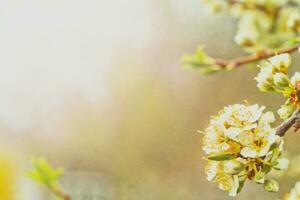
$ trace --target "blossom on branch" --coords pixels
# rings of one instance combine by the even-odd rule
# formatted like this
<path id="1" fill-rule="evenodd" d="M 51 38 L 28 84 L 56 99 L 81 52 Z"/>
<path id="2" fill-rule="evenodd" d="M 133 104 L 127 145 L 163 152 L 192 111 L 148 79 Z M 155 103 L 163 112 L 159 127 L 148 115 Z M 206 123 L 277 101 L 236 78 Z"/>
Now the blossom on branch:
<path id="1" fill-rule="evenodd" d="M 265 107 L 257 105 L 235 104 L 224 108 L 219 114 L 211 119 L 210 124 L 204 131 L 203 144 L 203 149 L 206 155 L 208 162 L 205 169 L 208 180 L 216 183 L 221 190 L 228 192 L 230 196 L 235 196 L 242 188 L 244 183 L 247 179 L 255 181 L 256 183 L 265 184 L 264 188 L 268 191 L 276 192 L 276 187 L 271 187 L 270 183 L 274 183 L 274 180 L 266 180 L 265 175 L 269 173 L 271 169 L 280 170 L 285 170 L 288 165 L 288 160 L 280 157 L 283 145 L 283 139 L 276 134 L 276 130 L 271 125 L 275 120 L 274 116 L 272 112 L 263 112 Z"/>
<path id="2" fill-rule="evenodd" d="M 284 105 L 277 111 L 282 119 L 286 119 L 290 117 L 294 112 L 296 110 L 300 109 L 300 73 L 296 72 L 291 78 L 288 77 L 287 72 L 291 64 L 291 59 L 289 54 L 281 54 L 268 59 L 270 60 L 260 67 L 260 71 L 255 79 L 257 82 L 257 87 L 263 92 L 275 92 L 283 94 L 287 99 Z"/>

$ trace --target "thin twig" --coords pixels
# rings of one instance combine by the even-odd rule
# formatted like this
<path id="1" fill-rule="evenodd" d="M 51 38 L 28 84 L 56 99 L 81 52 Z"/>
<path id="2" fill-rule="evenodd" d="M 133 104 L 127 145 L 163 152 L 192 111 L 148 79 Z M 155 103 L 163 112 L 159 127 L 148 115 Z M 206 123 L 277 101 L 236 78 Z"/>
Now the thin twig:
<path id="1" fill-rule="evenodd" d="M 64 200 L 72 200 L 71 196 L 70 195 L 66 193 L 62 190 L 58 188 L 49 187 L 50 190 L 57 196 L 63 199 Z"/>
<path id="2" fill-rule="evenodd" d="M 285 121 L 280 125 L 276 128 L 276 134 L 282 137 L 283 137 L 288 130 L 298 122 L 296 121 L 300 119 L 300 110 L 298 110 L 295 114 Z"/>
<path id="3" fill-rule="evenodd" d="M 223 68 L 225 68 L 229 66 L 233 68 L 237 68 L 243 65 L 248 64 L 254 62 L 260 61 L 260 60 L 269 58 L 279 54 L 286 53 L 292 53 L 297 50 L 300 46 L 299 43 L 298 45 L 290 47 L 284 48 L 278 50 L 270 51 L 264 51 L 258 52 L 254 54 L 248 55 L 250 56 L 241 57 L 229 60 L 216 58 L 213 58 L 214 62 L 214 64 L 221 66 Z"/>
<path id="4" fill-rule="evenodd" d="M 56 191 L 55 194 L 60 197 L 64 200 L 72 200 L 70 196 L 69 195 L 64 193 L 61 191 Z"/>

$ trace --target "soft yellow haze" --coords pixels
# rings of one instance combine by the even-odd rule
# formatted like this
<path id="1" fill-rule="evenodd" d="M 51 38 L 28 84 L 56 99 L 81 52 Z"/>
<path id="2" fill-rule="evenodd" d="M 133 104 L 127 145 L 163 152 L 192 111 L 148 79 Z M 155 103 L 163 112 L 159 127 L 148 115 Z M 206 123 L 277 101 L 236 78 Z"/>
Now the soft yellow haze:
<path id="1" fill-rule="evenodd" d="M 20 178 L 20 170 L 19 165 L 16 159 L 16 155 L 12 153 L 2 150 L 0 154 L 0 199 L 3 200 L 17 200 L 16 195 L 18 191 L 18 181 Z"/>

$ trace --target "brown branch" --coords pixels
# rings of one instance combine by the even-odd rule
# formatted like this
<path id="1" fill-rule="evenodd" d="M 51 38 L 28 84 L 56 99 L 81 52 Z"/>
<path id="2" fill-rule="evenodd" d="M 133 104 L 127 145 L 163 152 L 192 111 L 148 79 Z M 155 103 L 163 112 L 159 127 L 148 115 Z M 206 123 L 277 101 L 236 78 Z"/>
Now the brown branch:
<path id="1" fill-rule="evenodd" d="M 288 130 L 297 123 L 300 118 L 300 110 L 298 110 L 295 114 L 281 124 L 276 128 L 276 134 L 282 137 L 283 137 Z"/>
<path id="2" fill-rule="evenodd" d="M 55 188 L 53 187 L 49 187 L 50 190 L 58 197 L 62 198 L 64 200 L 72 200 L 71 196 L 60 189 L 55 187 Z"/>
<path id="3" fill-rule="evenodd" d="M 69 195 L 64 193 L 61 191 L 56 191 L 55 194 L 59 197 L 60 197 L 64 200 L 72 200 L 70 196 Z"/>
<path id="4" fill-rule="evenodd" d="M 286 53 L 291 53 L 295 51 L 297 51 L 300 46 L 299 43 L 298 45 L 290 47 L 284 48 L 278 50 L 270 51 L 264 51 L 258 52 L 254 54 L 248 55 L 250 56 L 241 57 L 229 60 L 216 58 L 213 58 L 214 64 L 218 65 L 223 68 L 229 67 L 236 68 L 240 67 L 240 66 L 254 62 L 260 61 L 260 60 L 269 58 L 279 54 Z"/>

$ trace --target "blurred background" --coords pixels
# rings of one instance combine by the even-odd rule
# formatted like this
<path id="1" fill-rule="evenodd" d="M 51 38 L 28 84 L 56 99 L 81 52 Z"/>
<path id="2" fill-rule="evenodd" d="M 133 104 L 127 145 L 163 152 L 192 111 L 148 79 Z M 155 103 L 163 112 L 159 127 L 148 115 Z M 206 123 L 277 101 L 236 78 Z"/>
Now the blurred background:
<path id="1" fill-rule="evenodd" d="M 213 184 L 206 181 L 201 143 L 202 135 L 196 132 L 205 128 L 209 121 L 209 116 L 214 115 L 227 104 L 241 103 L 246 99 L 251 103 L 259 103 L 274 111 L 283 103 L 284 99 L 277 95 L 260 93 L 256 88 L 254 78 L 258 70 L 245 67 L 229 72 L 222 72 L 207 77 L 193 71 L 186 71 L 181 68 L 180 59 L 182 54 L 193 51 L 200 44 L 204 44 L 209 55 L 226 58 L 231 58 L 243 55 L 243 51 L 234 43 L 235 21 L 225 14 L 212 15 L 200 0 L 72 0 L 18 1 L 0 1 L 0 178 L 0 192 L 1 200 L 11 200 L 13 196 L 21 200 L 32 200 L 51 199 L 48 190 L 25 177 L 24 172 L 30 165 L 30 156 L 44 156 L 55 166 L 63 166 L 67 171 L 62 181 L 64 188 L 77 200 L 168 200 L 231 199 Z M 292 187 L 299 173 L 279 178 L 281 189 L 279 194 L 271 194 L 264 192 L 262 187 L 249 183 L 236 199 L 262 199 L 266 200 L 279 198 Z M 300 153 L 295 136 L 292 132 L 286 136 L 286 148 L 292 156 Z M 296 71 L 299 56 L 294 56 L 294 64 L 291 72 Z"/>

